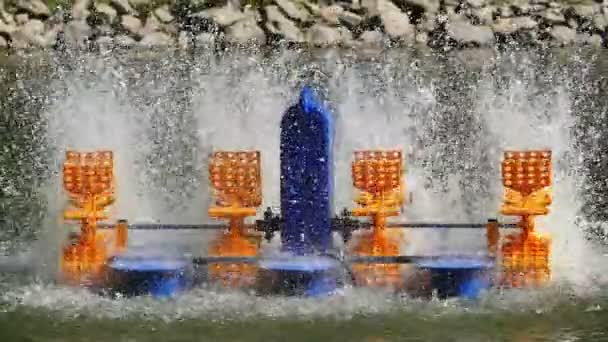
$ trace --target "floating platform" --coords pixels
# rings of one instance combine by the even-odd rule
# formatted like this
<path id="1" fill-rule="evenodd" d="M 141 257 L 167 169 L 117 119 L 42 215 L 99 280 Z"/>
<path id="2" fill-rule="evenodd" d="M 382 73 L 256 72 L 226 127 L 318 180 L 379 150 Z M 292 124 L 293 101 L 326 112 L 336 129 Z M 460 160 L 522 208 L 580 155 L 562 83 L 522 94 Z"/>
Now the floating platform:
<path id="1" fill-rule="evenodd" d="M 155 297 L 172 297 L 184 291 L 189 290 L 192 286 L 192 264 L 190 260 L 168 258 L 164 257 L 120 256 L 114 258 L 108 263 L 107 274 L 107 286 L 112 294 L 119 294 L 123 296 L 132 296 L 149 295 Z"/>
<path id="2" fill-rule="evenodd" d="M 495 267 L 495 260 L 489 257 L 445 256 L 437 257 L 422 259 L 415 263 L 418 269 L 429 272 L 430 284 L 431 291 L 436 292 L 437 298 L 460 297 L 474 299 L 478 297 L 482 291 L 490 289 L 493 284 L 493 279 Z"/>
<path id="3" fill-rule="evenodd" d="M 260 261 L 259 266 L 258 279 L 256 289 L 258 294 L 265 295 L 279 295 L 294 296 L 317 297 L 331 294 L 343 283 L 341 278 L 343 277 L 344 271 L 342 266 L 338 260 L 322 256 L 299 256 L 291 258 L 271 258 Z"/>

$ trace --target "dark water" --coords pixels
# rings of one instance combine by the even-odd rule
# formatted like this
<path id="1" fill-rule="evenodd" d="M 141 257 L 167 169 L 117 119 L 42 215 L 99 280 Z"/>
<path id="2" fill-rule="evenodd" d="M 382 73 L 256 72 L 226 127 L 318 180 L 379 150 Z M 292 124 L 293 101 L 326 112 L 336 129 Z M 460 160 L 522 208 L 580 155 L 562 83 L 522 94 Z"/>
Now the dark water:
<path id="1" fill-rule="evenodd" d="M 12 56 L 0 59 L 0 138 L 0 240 L 13 268 L 31 268 L 27 276 L 1 275 L 0 287 L 0 341 L 255 341 L 259 340 L 416 341 L 608 341 L 605 252 L 606 190 L 605 169 L 608 159 L 605 153 L 608 66 L 604 52 L 564 50 L 546 51 L 471 51 L 440 55 L 419 51 L 393 51 L 387 54 L 353 55 L 331 51 L 227 55 L 135 52 L 107 55 L 52 55 Z M 353 148 L 398 147 L 406 151 L 407 185 L 415 198 L 403 214 L 412 220 L 481 221 L 496 215 L 501 193 L 498 162 L 504 148 L 551 148 L 554 153 L 555 181 L 552 213 L 540 226 L 554 236 L 553 253 L 554 284 L 541 292 L 493 293 L 479 302 L 439 301 L 427 302 L 362 290 L 349 290 L 325 301 L 258 297 L 250 295 L 199 290 L 168 302 L 145 299 L 110 300 L 53 284 L 57 248 L 66 231 L 56 218 L 63 206 L 59 170 L 65 148 L 110 148 L 116 152 L 119 195 L 115 216 L 135 220 L 158 219 L 164 222 L 199 222 L 208 220 L 205 212 L 208 205 L 206 158 L 212 149 L 258 149 L 262 150 L 265 205 L 278 205 L 278 122 L 283 109 L 295 98 L 298 88 L 305 83 L 318 85 L 335 110 L 337 123 L 336 152 L 336 210 L 352 206 L 349 164 Z M 483 237 L 474 232 L 409 232 L 409 252 L 468 249 L 483 246 Z M 132 243 L 203 254 L 208 236 L 181 235 L 165 236 L 145 235 L 131 236 Z"/>

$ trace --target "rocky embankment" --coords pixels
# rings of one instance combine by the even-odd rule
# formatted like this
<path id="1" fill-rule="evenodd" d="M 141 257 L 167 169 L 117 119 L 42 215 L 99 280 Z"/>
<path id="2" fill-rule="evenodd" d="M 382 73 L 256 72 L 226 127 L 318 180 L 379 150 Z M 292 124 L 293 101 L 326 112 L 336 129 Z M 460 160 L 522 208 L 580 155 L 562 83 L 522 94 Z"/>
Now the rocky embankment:
<path id="1" fill-rule="evenodd" d="M 314 2 L 310 0 L 231 0 L 214 2 L 202 0 L 78 0 L 72 2 L 44 2 L 40 0 L 0 0 L 0 48 L 12 49 L 74 47 L 84 48 L 109 47 L 215 47 L 236 44 L 272 45 L 276 44 L 359 47 L 381 47 L 394 44 L 445 47 L 489 46 L 511 42 L 536 45 L 583 45 L 604 46 L 608 41 L 608 2 L 583 2 L 540 0 L 361 0 L 329 2 Z"/>

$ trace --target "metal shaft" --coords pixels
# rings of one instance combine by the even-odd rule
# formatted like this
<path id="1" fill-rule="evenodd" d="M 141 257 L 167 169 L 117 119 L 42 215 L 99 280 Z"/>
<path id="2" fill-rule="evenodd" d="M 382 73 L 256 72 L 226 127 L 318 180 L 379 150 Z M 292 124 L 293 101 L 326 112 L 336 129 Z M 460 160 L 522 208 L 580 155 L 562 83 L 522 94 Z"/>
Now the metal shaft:
<path id="1" fill-rule="evenodd" d="M 152 223 L 137 223 L 135 224 L 129 224 L 129 229 L 132 230 L 214 230 L 227 229 L 226 225 L 217 223 L 199 224 L 174 224 Z M 392 223 L 387 225 L 386 228 L 425 228 L 464 229 L 479 229 L 486 228 L 487 224 L 485 223 L 441 223 L 419 222 L 404 222 L 400 223 Z M 498 228 L 516 228 L 518 227 L 516 223 L 499 223 Z M 114 227 L 114 224 L 99 224 L 97 228 L 110 228 Z M 370 223 L 361 223 L 357 227 L 366 228 L 370 227 Z"/>

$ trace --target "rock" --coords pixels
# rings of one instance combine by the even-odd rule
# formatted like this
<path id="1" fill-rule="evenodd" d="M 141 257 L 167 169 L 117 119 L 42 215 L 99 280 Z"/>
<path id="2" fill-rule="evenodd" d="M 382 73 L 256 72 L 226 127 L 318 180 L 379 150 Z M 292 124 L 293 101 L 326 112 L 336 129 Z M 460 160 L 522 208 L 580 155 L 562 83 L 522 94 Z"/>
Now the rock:
<path id="1" fill-rule="evenodd" d="M 381 31 L 373 30 L 371 31 L 366 31 L 361 34 L 359 38 L 359 40 L 362 44 L 362 45 L 367 47 L 376 46 L 380 46 L 382 45 L 384 41 L 384 37 Z"/>
<path id="2" fill-rule="evenodd" d="M 486 0 L 467 0 L 465 1 L 470 7 L 475 8 L 483 8 L 486 4 Z"/>
<path id="3" fill-rule="evenodd" d="M 353 34 L 350 30 L 344 27 L 339 27 L 338 30 L 341 36 L 342 41 L 341 45 L 346 47 L 350 47 L 354 45 L 354 41 Z"/>
<path id="4" fill-rule="evenodd" d="M 378 2 L 380 0 L 360 0 L 360 7 L 365 10 L 365 13 L 367 17 L 375 17 L 375 16 L 379 15 Z"/>
<path id="5" fill-rule="evenodd" d="M 521 30 L 532 30 L 537 27 L 538 23 L 529 17 L 515 17 L 513 18 L 502 18 L 496 21 L 496 23 L 492 25 L 494 32 L 502 34 L 511 34 Z"/>
<path id="6" fill-rule="evenodd" d="M 564 16 L 559 10 L 553 9 L 547 9 L 542 15 L 542 16 L 548 23 L 553 24 L 561 24 L 566 22 L 566 20 Z"/>
<path id="7" fill-rule="evenodd" d="M 320 14 L 320 8 L 318 4 L 308 1 L 303 0 L 299 2 L 302 6 L 304 8 L 310 13 L 314 16 L 319 16 Z"/>
<path id="8" fill-rule="evenodd" d="M 595 34 L 591 35 L 583 33 L 579 33 L 581 34 L 576 34 L 576 40 L 577 44 L 584 45 L 588 45 L 596 47 L 601 47 L 602 45 L 602 37 L 597 34 Z"/>
<path id="9" fill-rule="evenodd" d="M 587 40 L 587 44 L 588 44 L 595 47 L 602 47 L 603 45 L 603 40 L 601 36 L 597 34 L 592 34 Z"/>
<path id="10" fill-rule="evenodd" d="M 550 32 L 550 35 L 553 40 L 563 45 L 567 45 L 573 43 L 576 38 L 576 31 L 566 26 L 559 25 L 553 27 Z"/>
<path id="11" fill-rule="evenodd" d="M 140 46 L 141 45 L 148 47 L 168 47 L 173 45 L 174 43 L 173 39 L 168 35 L 162 32 L 153 32 L 145 35 L 140 42 Z"/>
<path id="12" fill-rule="evenodd" d="M 298 27 L 290 20 L 284 16 L 276 5 L 269 5 L 264 8 L 267 18 L 266 27 L 271 33 L 276 34 L 280 36 L 285 40 L 289 42 L 304 42 L 304 37 L 302 33 Z"/>
<path id="13" fill-rule="evenodd" d="M 419 29 L 425 32 L 433 32 L 436 28 L 436 22 L 437 18 L 433 15 L 424 13 L 421 19 L 420 25 L 419 23 L 418 27 Z"/>
<path id="14" fill-rule="evenodd" d="M 91 1 L 92 0 L 76 0 L 73 5 L 71 10 L 72 20 L 84 20 L 88 17 L 89 13 L 88 7 L 89 8 Z"/>
<path id="15" fill-rule="evenodd" d="M 174 18 L 170 12 L 169 7 L 165 5 L 158 8 L 154 11 L 154 13 L 159 20 L 163 23 L 169 23 L 175 20 L 174 19 Z"/>
<path id="16" fill-rule="evenodd" d="M 605 16 L 600 14 L 596 14 L 593 18 L 593 26 L 596 30 L 600 31 L 604 31 L 608 25 L 608 21 Z"/>
<path id="17" fill-rule="evenodd" d="M 323 47 L 339 45 L 342 41 L 342 36 L 340 32 L 337 28 L 327 26 L 327 25 L 319 23 L 315 23 L 307 32 L 307 40 L 313 45 L 319 47 Z"/>
<path id="18" fill-rule="evenodd" d="M 185 31 L 181 31 L 179 34 L 177 44 L 180 49 L 186 49 L 190 48 L 193 44 L 193 40 L 194 38 L 191 32 Z"/>
<path id="19" fill-rule="evenodd" d="M 29 20 L 29 18 L 28 14 L 23 13 L 15 16 L 15 20 L 17 25 L 22 25 L 26 24 Z"/>
<path id="20" fill-rule="evenodd" d="M 439 0 L 398 0 L 409 7 L 412 7 L 421 9 L 425 12 L 430 13 L 436 13 L 439 11 L 439 7 L 440 3 Z"/>
<path id="21" fill-rule="evenodd" d="M 64 32 L 64 36 L 66 44 L 75 47 L 84 47 L 92 34 L 92 30 L 87 23 L 83 20 L 79 21 L 71 21 L 67 23 Z"/>
<path id="22" fill-rule="evenodd" d="M 226 35 L 225 37 L 227 42 L 237 44 L 250 44 L 261 45 L 265 43 L 266 39 L 264 31 L 258 26 L 256 21 L 254 17 L 251 16 L 239 21 L 225 29 Z"/>
<path id="23" fill-rule="evenodd" d="M 480 46 L 487 46 L 494 43 L 494 34 L 491 28 L 486 26 L 476 26 L 464 21 L 458 22 L 450 22 L 447 29 L 449 36 L 460 44 L 474 44 Z"/>
<path id="24" fill-rule="evenodd" d="M 16 30 L 16 27 L 13 25 L 6 24 L 1 21 L 0 22 L 0 33 L 11 36 L 9 35 Z"/>
<path id="25" fill-rule="evenodd" d="M 339 15 L 343 13 L 344 9 L 340 6 L 336 5 L 331 5 L 333 6 L 329 6 L 321 8 L 320 15 L 323 20 L 325 20 L 326 23 L 330 25 L 336 26 L 340 24 Z"/>
<path id="26" fill-rule="evenodd" d="M 37 19 L 33 19 L 13 32 L 11 36 L 13 48 L 25 48 L 30 46 L 45 47 L 51 46 L 56 40 L 57 34 L 57 30 L 50 30 L 45 33 L 45 27 L 43 22 Z"/>
<path id="27" fill-rule="evenodd" d="M 111 0 L 110 2 L 111 6 L 115 8 L 119 15 L 138 15 L 138 14 L 131 6 L 128 1 L 129 0 Z"/>
<path id="28" fill-rule="evenodd" d="M 341 6 L 335 5 L 324 7 L 320 9 L 320 15 L 324 20 L 328 24 L 334 26 L 344 25 L 350 28 L 353 28 L 357 26 L 363 21 L 362 17 L 354 13 L 345 10 Z"/>
<path id="29" fill-rule="evenodd" d="M 96 2 L 95 5 L 95 11 L 100 14 L 104 16 L 105 16 L 105 21 L 108 23 L 113 23 L 116 18 L 118 13 L 117 13 L 116 9 L 109 5 L 101 2 Z"/>
<path id="30" fill-rule="evenodd" d="M 0 23 L 1 23 L 4 21 L 7 25 L 14 25 L 15 23 L 13 16 L 5 11 L 0 0 Z"/>
<path id="31" fill-rule="evenodd" d="M 349 28 L 353 29 L 359 25 L 360 25 L 363 20 L 364 19 L 360 16 L 354 13 L 347 11 L 345 11 L 339 15 L 339 19 L 340 23 Z"/>
<path id="32" fill-rule="evenodd" d="M 384 4 L 379 3 L 380 17 L 384 27 L 384 30 L 389 37 L 396 40 L 400 40 L 413 41 L 415 36 L 415 27 L 409 21 L 408 15 L 402 12 L 395 6 L 392 3 L 388 4 L 388 1 L 382 1 Z"/>
<path id="33" fill-rule="evenodd" d="M 428 45 L 429 37 L 428 33 L 423 31 L 417 31 L 416 34 L 415 39 L 416 43 L 423 45 Z"/>
<path id="34" fill-rule="evenodd" d="M 154 32 L 160 31 L 161 25 L 160 21 L 158 20 L 156 16 L 150 14 L 147 18 L 143 27 L 140 32 L 142 36 L 144 36 L 150 34 Z"/>
<path id="35" fill-rule="evenodd" d="M 470 12 L 470 16 L 475 19 L 478 24 L 492 25 L 493 21 L 493 16 L 494 8 L 487 6 L 488 7 L 484 7 L 477 9 L 475 9 Z"/>
<path id="36" fill-rule="evenodd" d="M 195 14 L 194 17 L 197 17 L 209 19 L 221 27 L 227 27 L 245 18 L 245 14 L 239 10 L 235 9 L 231 6 L 225 6 L 223 7 L 213 8 L 205 10 L 201 12 Z"/>
<path id="37" fill-rule="evenodd" d="M 308 12 L 300 7 L 292 1 L 288 0 L 274 0 L 274 4 L 275 4 L 285 12 L 288 18 L 301 22 L 307 22 L 310 16 Z"/>
<path id="38" fill-rule="evenodd" d="M 96 35 L 107 36 L 113 36 L 115 32 L 115 30 L 109 25 L 105 25 L 105 24 L 96 27 Z"/>
<path id="39" fill-rule="evenodd" d="M 573 5 L 572 8 L 575 14 L 581 18 L 591 18 L 596 12 L 593 6 L 587 5 Z"/>
<path id="40" fill-rule="evenodd" d="M 4 49 L 8 48 L 8 43 L 6 39 L 2 36 L 0 36 L 0 49 Z"/>
<path id="41" fill-rule="evenodd" d="M 216 38 L 216 36 L 211 33 L 206 32 L 198 34 L 194 38 L 194 42 L 196 47 L 211 47 L 215 44 Z"/>
<path id="42" fill-rule="evenodd" d="M 45 3 L 40 0 L 18 0 L 16 3 L 16 7 L 21 10 L 25 11 L 33 17 L 42 18 L 48 18 L 51 14 L 49 9 Z"/>
<path id="43" fill-rule="evenodd" d="M 513 12 L 510 6 L 500 6 L 497 11 L 500 17 L 503 18 L 508 18 L 513 16 Z"/>
<path id="44" fill-rule="evenodd" d="M 121 18 L 121 25 L 125 30 L 134 35 L 139 35 L 141 28 L 142 30 L 142 25 L 141 21 L 137 18 L 133 16 L 129 15 L 123 15 Z"/>
<path id="45" fill-rule="evenodd" d="M 119 35 L 115 37 L 114 36 L 114 41 L 117 46 L 122 47 L 130 47 L 136 44 L 136 41 L 132 38 L 128 36 L 124 35 Z"/>
<path id="46" fill-rule="evenodd" d="M 523 16 L 528 15 L 531 13 L 531 8 L 528 2 L 523 2 L 521 3 L 514 3 L 511 7 L 515 15 L 519 16 Z"/>
<path id="47" fill-rule="evenodd" d="M 104 48 L 109 48 L 113 47 L 114 43 L 114 39 L 112 37 L 106 36 L 102 36 L 98 38 L 95 41 L 98 46 Z"/>

